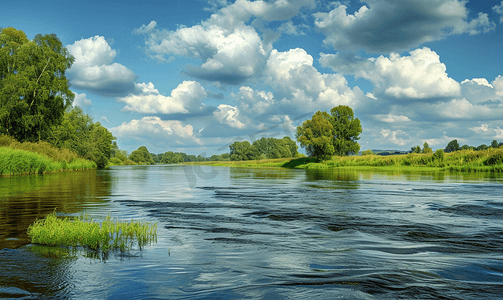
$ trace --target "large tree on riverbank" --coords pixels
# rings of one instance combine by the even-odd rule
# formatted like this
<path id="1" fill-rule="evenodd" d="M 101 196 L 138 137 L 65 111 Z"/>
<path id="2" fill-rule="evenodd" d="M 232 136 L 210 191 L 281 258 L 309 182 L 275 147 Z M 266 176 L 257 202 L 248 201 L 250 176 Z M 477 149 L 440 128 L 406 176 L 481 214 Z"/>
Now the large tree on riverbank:
<path id="1" fill-rule="evenodd" d="M 69 80 L 65 76 L 66 70 L 70 68 L 74 59 L 60 41 L 55 34 L 42 35 L 38 33 L 33 40 L 28 40 L 24 32 L 11 27 L 0 29 L 0 132 L 14 137 L 19 141 L 38 141 L 46 139 L 52 127 L 61 123 L 65 110 L 73 103 L 74 95 L 70 90 Z"/>
<path id="2" fill-rule="evenodd" d="M 358 153 L 360 146 L 357 142 L 362 131 L 360 120 L 354 117 L 353 111 L 350 107 L 341 105 L 331 109 L 331 114 L 319 111 L 314 114 L 311 120 L 306 120 L 302 125 L 297 127 L 297 140 L 300 142 L 301 146 L 306 148 L 307 154 L 321 160 L 330 159 L 332 155 L 343 156 Z"/>

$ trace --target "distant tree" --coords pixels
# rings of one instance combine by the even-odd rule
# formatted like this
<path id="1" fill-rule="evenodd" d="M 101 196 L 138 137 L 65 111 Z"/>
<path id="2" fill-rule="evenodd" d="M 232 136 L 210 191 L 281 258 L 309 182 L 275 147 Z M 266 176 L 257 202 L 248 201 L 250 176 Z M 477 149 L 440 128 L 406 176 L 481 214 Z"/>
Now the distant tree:
<path id="1" fill-rule="evenodd" d="M 373 153 L 371 149 L 367 149 L 369 150 L 362 151 L 362 156 L 373 155 Z"/>
<path id="2" fill-rule="evenodd" d="M 430 154 L 433 153 L 432 148 L 430 148 L 428 143 L 426 142 L 424 142 L 423 147 L 422 153 L 426 154 Z"/>
<path id="3" fill-rule="evenodd" d="M 290 138 L 291 137 L 286 136 L 282 138 L 288 146 L 290 150 L 291 156 L 292 157 L 294 157 L 298 155 L 298 147 L 297 143 Z"/>
<path id="4" fill-rule="evenodd" d="M 444 151 L 447 153 L 456 151 L 461 150 L 461 149 L 457 140 L 456 139 L 451 141 L 450 141 L 445 148 Z"/>
<path id="5" fill-rule="evenodd" d="M 411 147 L 411 153 L 421 153 L 421 147 L 418 145 L 414 147 Z"/>
<path id="6" fill-rule="evenodd" d="M 148 150 L 145 146 L 141 146 L 136 150 L 132 151 L 132 152 L 129 157 L 129 159 L 138 164 L 145 165 L 150 165 L 154 164 L 153 158 Z"/>
<path id="7" fill-rule="evenodd" d="M 466 145 L 460 146 L 462 147 L 459 149 L 464 150 L 475 149 L 473 148 L 475 147 L 469 146 L 465 144 Z"/>
<path id="8" fill-rule="evenodd" d="M 297 153 L 297 146 L 295 142 L 290 139 L 291 138 L 286 137 L 282 139 L 270 138 L 266 138 L 264 137 L 259 140 L 254 141 L 252 145 L 256 148 L 260 155 L 263 159 L 267 159 L 284 158 L 293 157 L 291 149 Z"/>
<path id="9" fill-rule="evenodd" d="M 439 161 L 443 161 L 444 157 L 444 150 L 442 149 L 437 149 L 433 155 L 434 159 Z"/>
<path id="10" fill-rule="evenodd" d="M 161 163 L 164 164 L 175 164 L 185 162 L 185 161 L 181 153 L 174 153 L 171 151 L 169 151 L 162 154 Z"/>
<path id="11" fill-rule="evenodd" d="M 499 144 L 498 144 L 497 140 L 493 140 L 491 144 L 491 147 L 494 148 L 499 148 Z"/>
<path id="12" fill-rule="evenodd" d="M 32 41 L 28 40 L 24 32 L 9 27 L 0 29 L 0 134 L 7 134 L 14 137 L 20 142 L 45 140 L 50 133 L 52 127 L 61 124 L 66 109 L 70 107 L 74 99 L 74 95 L 70 88 L 69 80 L 65 77 L 66 70 L 70 68 L 74 59 L 55 34 L 43 35 L 37 34 Z"/>
<path id="13" fill-rule="evenodd" d="M 478 146 L 474 149 L 477 151 L 485 150 L 489 148 L 490 147 L 485 144 L 482 144 Z"/>
<path id="14" fill-rule="evenodd" d="M 255 160 L 259 158 L 260 154 L 256 148 L 247 141 L 243 141 L 241 142 L 235 142 L 229 146 L 230 148 L 230 161 L 234 161 Z"/>

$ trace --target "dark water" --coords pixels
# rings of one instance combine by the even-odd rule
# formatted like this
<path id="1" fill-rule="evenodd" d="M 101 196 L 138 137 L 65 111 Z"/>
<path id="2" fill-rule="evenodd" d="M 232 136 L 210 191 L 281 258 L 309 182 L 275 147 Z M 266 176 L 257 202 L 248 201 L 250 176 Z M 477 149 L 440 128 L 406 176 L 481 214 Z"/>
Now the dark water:
<path id="1" fill-rule="evenodd" d="M 284 299 L 501 299 L 503 294 L 503 178 L 490 174 L 430 174 L 380 173 L 349 171 L 323 171 L 203 168 L 188 166 L 152 166 L 148 167 L 119 167 L 109 170 L 58 174 L 43 176 L 0 178 L 0 250 L 0 297 L 28 299 L 50 298 L 119 299 L 123 298 L 198 299 L 210 298 L 225 299 L 247 298 Z M 52 212 L 55 208 L 63 214 L 77 215 L 84 211 L 97 220 L 109 214 L 121 218 L 158 222 L 159 236 L 157 244 L 132 251 L 128 255 L 112 254 L 105 260 L 91 257 L 93 253 L 29 244 L 25 231 L 34 220 Z"/>

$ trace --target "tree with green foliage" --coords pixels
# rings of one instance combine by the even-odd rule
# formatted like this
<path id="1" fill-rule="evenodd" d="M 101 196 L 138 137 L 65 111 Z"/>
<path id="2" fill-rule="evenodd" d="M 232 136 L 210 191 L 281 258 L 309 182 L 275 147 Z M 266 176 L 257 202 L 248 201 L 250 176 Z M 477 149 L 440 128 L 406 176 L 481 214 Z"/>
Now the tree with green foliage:
<path id="1" fill-rule="evenodd" d="M 93 119 L 88 115 L 84 113 L 80 107 L 74 107 L 66 112 L 60 125 L 52 126 L 47 138 L 48 142 L 59 148 L 67 148 L 72 150 L 82 157 L 89 160 L 95 161 L 99 169 L 106 166 L 109 160 L 118 147 L 112 143 L 116 138 L 104 127 L 99 122 L 93 123 Z"/>
<path id="2" fill-rule="evenodd" d="M 298 147 L 297 143 L 290 138 L 291 137 L 285 136 L 282 140 L 284 141 L 289 148 L 290 149 L 291 157 L 295 157 L 298 156 L 299 152 L 298 151 Z"/>
<path id="3" fill-rule="evenodd" d="M 299 152 L 297 152 L 297 144 L 288 137 L 284 137 L 283 139 L 267 138 L 263 137 L 261 139 L 254 141 L 252 145 L 257 149 L 260 155 L 265 159 L 269 159 L 284 158 L 292 157 Z M 295 154 L 292 154 L 292 150 L 293 150 Z"/>
<path id="4" fill-rule="evenodd" d="M 244 141 L 240 142 L 235 142 L 229 146 L 230 148 L 230 161 L 234 161 L 255 160 L 259 158 L 260 154 L 256 148 L 251 144 L 247 141 Z"/>
<path id="5" fill-rule="evenodd" d="M 330 112 L 332 117 L 331 122 L 333 126 L 333 142 L 335 155 L 341 156 L 345 156 L 358 153 L 360 149 L 360 146 L 357 141 L 361 138 L 359 136 L 362 132 L 362 128 L 360 120 L 354 117 L 354 112 L 349 106 L 339 105 L 339 106 L 332 108 Z"/>
<path id="6" fill-rule="evenodd" d="M 307 154 L 319 160 L 326 160 L 331 158 L 334 153 L 333 136 L 333 126 L 331 122 L 331 116 L 326 112 L 317 111 L 313 116 L 311 120 L 307 120 L 303 122 L 302 126 L 298 126 L 297 129 L 296 136 L 302 147 L 306 149 Z"/>
<path id="7" fill-rule="evenodd" d="M 429 154 L 433 153 L 432 148 L 430 148 L 428 143 L 425 141 L 423 145 L 423 148 L 422 153 L 425 154 Z"/>
<path id="8" fill-rule="evenodd" d="M 458 141 L 456 139 L 449 142 L 444 150 L 447 154 L 448 153 L 456 151 L 461 150 L 461 146 L 460 148 Z"/>
<path id="9" fill-rule="evenodd" d="M 154 161 L 150 153 L 146 147 L 145 146 L 141 146 L 136 150 L 132 151 L 132 152 L 129 157 L 129 159 L 138 164 L 143 165 L 153 165 Z"/>
<path id="10" fill-rule="evenodd" d="M 421 153 L 421 147 L 418 145 L 414 147 L 411 147 L 411 153 Z"/>
<path id="11" fill-rule="evenodd" d="M 184 160 L 183 156 L 179 153 L 175 153 L 171 151 L 169 151 L 162 154 L 161 164 L 172 164 L 183 163 L 184 161 Z"/>
<path id="12" fill-rule="evenodd" d="M 498 144 L 497 140 L 493 140 L 491 144 L 491 147 L 494 148 L 499 148 L 499 142 Z"/>
<path id="13" fill-rule="evenodd" d="M 371 149 L 367 149 L 369 150 L 362 151 L 362 156 L 373 155 L 373 153 Z"/>
<path id="14" fill-rule="evenodd" d="M 65 76 L 66 70 L 70 68 L 74 59 L 60 41 L 55 34 L 42 35 L 38 33 L 32 41 L 28 40 L 24 32 L 8 27 L 0 30 L 0 133 L 7 134 L 14 137 L 20 142 L 45 140 L 50 133 L 51 127 L 61 124 L 66 109 L 71 106 L 75 96 L 71 90 L 69 81 Z"/>

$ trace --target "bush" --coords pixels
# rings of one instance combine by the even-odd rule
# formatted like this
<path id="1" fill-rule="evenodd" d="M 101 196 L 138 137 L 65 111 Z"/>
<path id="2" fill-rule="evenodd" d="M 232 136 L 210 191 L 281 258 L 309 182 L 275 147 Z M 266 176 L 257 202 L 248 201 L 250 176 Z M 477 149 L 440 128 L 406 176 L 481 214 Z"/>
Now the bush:
<path id="1" fill-rule="evenodd" d="M 437 149 L 433 155 L 434 160 L 442 162 L 444 158 L 444 150 L 442 149 L 438 149 L 438 151 Z"/>

